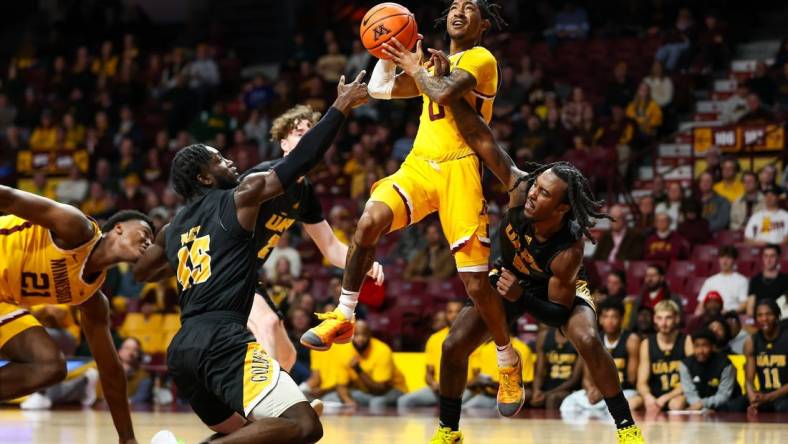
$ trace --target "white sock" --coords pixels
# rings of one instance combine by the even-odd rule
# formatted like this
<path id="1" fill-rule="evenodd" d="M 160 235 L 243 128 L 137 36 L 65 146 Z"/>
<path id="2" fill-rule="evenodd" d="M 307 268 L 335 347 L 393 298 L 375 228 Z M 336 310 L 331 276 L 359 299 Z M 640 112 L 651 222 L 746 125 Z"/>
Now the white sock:
<path id="1" fill-rule="evenodd" d="M 517 363 L 518 357 L 510 342 L 503 346 L 496 346 L 497 351 L 497 355 L 498 367 L 512 367 Z"/>
<path id="2" fill-rule="evenodd" d="M 343 288 L 340 295 L 338 307 L 337 307 L 347 320 L 352 320 L 354 313 L 355 308 L 358 302 L 359 295 L 359 291 L 348 291 Z"/>

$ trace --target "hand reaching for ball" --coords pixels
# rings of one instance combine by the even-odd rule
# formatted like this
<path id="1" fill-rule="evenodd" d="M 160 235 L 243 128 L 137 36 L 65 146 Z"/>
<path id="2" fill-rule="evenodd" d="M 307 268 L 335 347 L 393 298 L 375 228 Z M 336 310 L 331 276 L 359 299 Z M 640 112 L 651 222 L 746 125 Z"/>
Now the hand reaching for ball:
<path id="1" fill-rule="evenodd" d="M 351 109 L 358 107 L 367 103 L 369 99 L 367 87 L 367 84 L 362 81 L 367 72 L 362 70 L 352 83 L 346 84 L 344 75 L 341 77 L 337 86 L 337 98 L 333 106 L 343 113 L 347 115 Z"/>
<path id="2" fill-rule="evenodd" d="M 434 49 L 429 47 L 427 51 L 430 53 L 430 58 L 426 66 L 427 69 L 434 68 L 433 73 L 434 77 L 441 77 L 446 76 L 450 73 L 451 63 L 447 55 L 443 51 Z"/>

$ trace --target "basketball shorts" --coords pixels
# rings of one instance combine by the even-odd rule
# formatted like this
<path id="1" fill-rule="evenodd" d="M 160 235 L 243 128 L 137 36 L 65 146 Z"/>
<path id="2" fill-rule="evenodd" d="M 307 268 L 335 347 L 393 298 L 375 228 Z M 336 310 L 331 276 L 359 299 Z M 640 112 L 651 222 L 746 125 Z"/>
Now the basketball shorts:
<path id="1" fill-rule="evenodd" d="M 280 369 L 278 362 L 265 352 L 247 329 L 245 315 L 233 312 L 211 312 L 186 319 L 168 348 L 168 366 L 180 395 L 188 400 L 194 411 L 206 425 L 212 426 L 223 422 L 235 413 L 258 420 L 261 416 L 277 417 L 293 405 L 306 400 L 290 377 Z"/>
<path id="2" fill-rule="evenodd" d="M 431 213 L 438 212 L 441 226 L 453 252 L 458 271 L 465 272 L 487 271 L 490 245 L 487 210 L 481 184 L 481 166 L 478 158 L 474 155 L 446 161 L 438 162 L 426 160 L 410 154 L 397 171 L 392 175 L 382 179 L 373 185 L 370 200 L 384 203 L 393 211 L 394 217 L 389 231 L 395 231 L 418 222 Z"/>
<path id="3" fill-rule="evenodd" d="M 502 298 L 504 310 L 507 320 L 507 324 L 512 325 L 521 317 L 530 311 L 527 305 L 527 298 L 522 297 L 515 301 L 511 301 L 505 298 Z M 591 308 L 596 314 L 596 307 L 590 292 L 586 281 L 582 280 L 578 280 L 576 286 L 576 294 L 573 307 L 584 306 Z M 548 292 L 547 286 L 540 288 L 531 288 L 524 290 L 529 292 L 536 293 L 536 297 L 547 298 Z M 470 298 L 466 300 L 466 305 L 472 306 L 474 304 Z"/>
<path id="4" fill-rule="evenodd" d="M 0 302 L 0 350 L 10 339 L 31 327 L 41 326 L 37 319 L 31 315 L 28 311 L 12 304 Z"/>

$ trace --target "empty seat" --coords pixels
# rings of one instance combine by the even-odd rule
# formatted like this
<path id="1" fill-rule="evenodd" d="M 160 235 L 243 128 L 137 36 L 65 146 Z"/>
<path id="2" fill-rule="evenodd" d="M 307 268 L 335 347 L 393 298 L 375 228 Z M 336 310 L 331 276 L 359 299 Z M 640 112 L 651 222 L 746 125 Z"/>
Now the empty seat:
<path id="1" fill-rule="evenodd" d="M 699 260 L 709 262 L 713 261 L 716 262 L 719 252 L 719 247 L 716 245 L 703 244 L 701 245 L 696 245 L 693 249 L 691 257 Z"/>

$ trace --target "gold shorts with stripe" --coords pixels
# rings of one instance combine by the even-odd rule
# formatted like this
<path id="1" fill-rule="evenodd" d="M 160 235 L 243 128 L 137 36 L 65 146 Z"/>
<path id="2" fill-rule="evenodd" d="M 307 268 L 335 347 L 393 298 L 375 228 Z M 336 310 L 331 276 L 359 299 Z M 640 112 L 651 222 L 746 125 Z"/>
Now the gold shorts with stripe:
<path id="1" fill-rule="evenodd" d="M 31 327 L 41 326 L 37 319 L 31 315 L 28 311 L 12 304 L 0 302 L 0 349 L 12 338 Z"/>
<path id="2" fill-rule="evenodd" d="M 487 272 L 490 247 L 487 210 L 481 184 L 481 166 L 479 160 L 475 155 L 439 162 L 426 160 L 410 154 L 397 172 L 373 184 L 370 201 L 382 202 L 390 208 L 394 215 L 390 230 L 392 232 L 418 222 L 431 213 L 437 211 L 444 234 L 450 245 L 459 272 Z"/>

